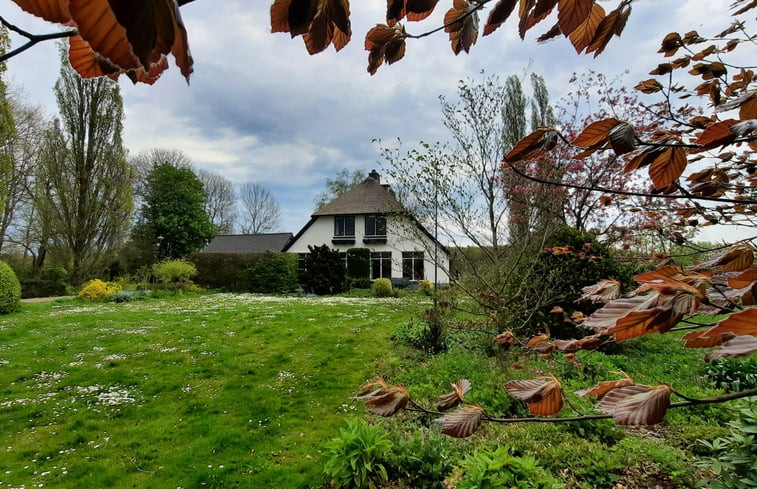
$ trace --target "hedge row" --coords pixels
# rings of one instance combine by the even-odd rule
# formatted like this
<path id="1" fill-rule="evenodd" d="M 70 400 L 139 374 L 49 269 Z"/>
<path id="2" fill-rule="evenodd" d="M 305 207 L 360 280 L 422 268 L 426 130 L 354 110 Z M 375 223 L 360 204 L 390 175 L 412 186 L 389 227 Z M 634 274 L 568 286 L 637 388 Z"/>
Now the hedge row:
<path id="1" fill-rule="evenodd" d="M 197 267 L 197 274 L 193 282 L 207 288 L 224 289 L 229 291 L 240 292 L 282 293 L 295 291 L 298 287 L 297 272 L 297 255 L 285 253 L 259 253 L 237 254 L 215 253 L 193 253 L 188 259 Z"/>

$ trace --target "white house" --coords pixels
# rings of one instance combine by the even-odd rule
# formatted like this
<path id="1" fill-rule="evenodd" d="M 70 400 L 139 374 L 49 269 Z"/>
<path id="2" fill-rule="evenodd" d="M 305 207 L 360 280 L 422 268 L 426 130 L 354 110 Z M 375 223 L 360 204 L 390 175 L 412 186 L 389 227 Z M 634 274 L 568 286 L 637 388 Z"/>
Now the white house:
<path id="1" fill-rule="evenodd" d="M 308 223 L 292 238 L 282 251 L 304 255 L 308 253 L 308 246 L 319 246 L 325 244 L 332 248 L 345 252 L 351 248 L 368 248 L 371 252 L 371 279 L 385 278 L 412 282 L 424 279 L 442 285 L 449 283 L 449 251 L 442 245 L 415 219 L 405 211 L 388 185 L 381 185 L 379 174 L 374 169 L 366 179 L 315 212 Z"/>

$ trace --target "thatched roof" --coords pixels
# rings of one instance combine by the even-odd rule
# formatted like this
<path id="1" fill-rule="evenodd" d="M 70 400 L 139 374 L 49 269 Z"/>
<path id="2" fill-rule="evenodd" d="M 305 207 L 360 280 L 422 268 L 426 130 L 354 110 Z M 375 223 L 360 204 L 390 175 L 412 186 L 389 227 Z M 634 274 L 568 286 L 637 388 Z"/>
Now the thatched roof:
<path id="1" fill-rule="evenodd" d="M 386 185 L 381 184 L 379 175 L 374 169 L 363 182 L 353 187 L 316 211 L 313 216 L 376 214 L 385 214 L 403 212 L 404 208 L 397 200 L 392 190 Z"/>

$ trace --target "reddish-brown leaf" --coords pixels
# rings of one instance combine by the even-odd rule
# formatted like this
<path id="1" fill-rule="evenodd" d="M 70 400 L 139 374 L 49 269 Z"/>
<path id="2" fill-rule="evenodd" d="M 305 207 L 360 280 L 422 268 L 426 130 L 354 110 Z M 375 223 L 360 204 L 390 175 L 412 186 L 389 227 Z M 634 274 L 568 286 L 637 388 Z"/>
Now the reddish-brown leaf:
<path id="1" fill-rule="evenodd" d="M 348 43 L 351 37 L 351 29 L 349 17 L 350 13 L 348 0 L 318 0 L 318 8 L 312 20 L 303 36 L 307 50 L 312 55 L 323 51 L 333 42 L 335 48 L 338 52 Z M 297 0 L 292 0 L 291 10 Z"/>
<path id="2" fill-rule="evenodd" d="M 586 49 L 586 54 L 593 52 L 595 58 L 601 54 L 609 42 L 612 37 L 618 29 L 618 24 L 623 18 L 620 12 L 616 9 L 611 12 L 603 19 L 595 31 L 594 37 L 589 45 Z"/>
<path id="3" fill-rule="evenodd" d="M 563 406 L 562 391 L 562 387 L 559 381 L 553 377 L 541 377 L 536 379 L 511 381 L 507 382 L 505 387 L 510 395 L 527 403 L 531 414 L 544 415 L 553 415 L 559 413 Z"/>
<path id="4" fill-rule="evenodd" d="M 88 78 L 113 75 L 117 76 L 121 72 L 120 68 L 101 56 L 94 52 L 86 41 L 77 35 L 69 38 L 69 60 L 73 68 L 84 78 Z"/>
<path id="5" fill-rule="evenodd" d="M 692 331 L 683 336 L 685 342 L 684 346 L 687 348 L 709 348 L 721 345 L 725 342 L 736 336 L 731 333 L 715 334 L 709 334 L 709 331 Z"/>
<path id="6" fill-rule="evenodd" d="M 632 125 L 626 122 L 621 122 L 609 131 L 609 138 L 610 144 L 614 152 L 618 155 L 626 154 L 636 149 L 636 136 L 634 128 Z"/>
<path id="7" fill-rule="evenodd" d="M 388 387 L 384 379 L 379 377 L 364 384 L 360 387 L 358 393 L 353 398 L 353 400 L 366 400 L 376 396 L 381 395 L 387 391 Z"/>
<path id="8" fill-rule="evenodd" d="M 465 438 L 475 433 L 480 427 L 484 412 L 483 408 L 479 405 L 466 405 L 451 413 L 446 414 L 437 420 L 442 426 L 442 433 L 457 438 Z"/>
<path id="9" fill-rule="evenodd" d="M 619 281 L 611 279 L 604 279 L 594 285 L 583 287 L 582 289 L 583 295 L 575 302 L 581 302 L 588 301 L 594 303 L 607 303 L 620 297 L 621 293 L 621 284 Z"/>
<path id="10" fill-rule="evenodd" d="M 514 335 L 511 330 L 507 330 L 492 338 L 491 342 L 494 344 L 498 344 L 503 350 L 507 350 L 514 345 L 515 341 Z"/>
<path id="11" fill-rule="evenodd" d="M 694 268 L 697 270 L 705 270 L 712 269 L 724 272 L 738 272 L 746 270 L 750 268 L 754 262 L 754 249 L 748 243 L 737 243 L 726 250 L 721 254 L 708 261 L 699 264 Z"/>
<path id="12" fill-rule="evenodd" d="M 712 351 L 705 356 L 705 359 L 708 363 L 714 359 L 722 357 L 731 358 L 746 356 L 752 354 L 757 353 L 757 336 L 738 336 L 726 342 L 720 349 Z"/>
<path id="13" fill-rule="evenodd" d="M 652 162 L 649 169 L 649 174 L 656 189 L 660 189 L 669 185 L 678 179 L 682 174 L 686 167 L 688 162 L 687 158 L 688 154 L 685 148 L 677 147 L 671 147 L 666 149 L 655 158 Z"/>
<path id="14" fill-rule="evenodd" d="M 443 412 L 455 407 L 463 401 L 465 395 L 471 388 L 470 382 L 466 379 L 462 379 L 456 383 L 451 384 L 453 390 L 451 393 L 445 394 L 439 397 L 440 401 L 437 405 L 437 410 Z"/>
<path id="15" fill-rule="evenodd" d="M 404 27 L 400 24 L 396 24 L 392 27 L 382 25 L 378 25 L 370 30 L 366 35 L 365 42 L 365 49 L 369 51 L 369 60 L 368 71 L 372 76 L 385 60 L 388 65 L 400 60 L 404 56 L 405 50 L 405 32 Z"/>
<path id="16" fill-rule="evenodd" d="M 420 21 L 428 17 L 434 10 L 439 0 L 406 0 L 405 5 L 406 16 L 409 21 Z"/>
<path id="17" fill-rule="evenodd" d="M 505 157 L 505 161 L 511 163 L 531 158 L 551 149 L 556 145 L 557 139 L 557 135 L 554 129 L 546 127 L 541 127 L 536 130 L 519 141 L 515 146 Z"/>
<path id="18" fill-rule="evenodd" d="M 650 94 L 655 93 L 659 91 L 663 88 L 661 84 L 655 79 L 649 79 L 641 82 L 634 87 L 637 90 L 643 92 L 641 93 Z"/>
<path id="19" fill-rule="evenodd" d="M 584 51 L 591 43 L 602 21 L 605 17 L 605 10 L 600 5 L 595 3 L 590 13 L 585 20 L 570 33 L 569 38 L 577 53 Z"/>
<path id="20" fill-rule="evenodd" d="M 634 381 L 629 376 L 623 372 L 620 372 L 626 377 L 622 379 L 609 381 L 602 381 L 592 387 L 575 392 L 576 395 L 582 397 L 589 396 L 593 396 L 600 400 L 609 392 L 614 389 L 634 385 Z"/>
<path id="21" fill-rule="evenodd" d="M 757 94 L 753 93 L 739 106 L 739 119 L 742 120 L 757 119 Z"/>
<path id="22" fill-rule="evenodd" d="M 71 20 L 71 15 L 69 9 L 69 2 L 57 0 L 12 0 L 20 7 L 27 12 L 42 18 L 49 22 L 64 24 Z"/>
<path id="23" fill-rule="evenodd" d="M 589 18 L 594 4 L 594 0 L 559 0 L 558 7 L 558 23 L 562 32 L 568 36 Z"/>
<path id="24" fill-rule="evenodd" d="M 608 329 L 607 333 L 614 335 L 616 341 L 619 342 L 645 335 L 657 332 L 663 333 L 669 330 L 683 318 L 684 314 L 673 311 L 672 305 L 665 305 L 663 306 L 641 311 L 635 311 L 628 314 L 617 320 L 614 326 Z"/>
<path id="25" fill-rule="evenodd" d="M 659 299 L 659 294 L 650 294 L 648 295 L 638 295 L 628 298 L 621 298 L 611 301 L 601 308 L 592 314 L 583 322 L 582 326 L 597 333 L 606 334 L 608 330 L 616 325 L 619 320 L 634 312 L 644 311 L 655 308 Z"/>
<path id="26" fill-rule="evenodd" d="M 721 321 L 715 326 L 703 332 L 702 336 L 719 336 L 725 333 L 731 333 L 737 336 L 757 336 L 757 307 L 751 307 L 738 312 L 733 313 Z"/>
<path id="27" fill-rule="evenodd" d="M 405 8 L 405 0 L 387 0 L 386 21 L 389 26 L 393 26 L 404 18 L 406 13 Z"/>
<path id="28" fill-rule="evenodd" d="M 384 417 L 390 417 L 406 406 L 410 398 L 409 394 L 405 387 L 399 385 L 390 387 L 383 393 L 369 398 L 365 403 L 371 413 L 377 415 Z"/>
<path id="29" fill-rule="evenodd" d="M 633 385 L 610 390 L 596 407 L 601 411 L 612 415 L 616 423 L 622 425 L 651 425 L 661 423 L 670 404 L 670 397 L 673 390 L 667 385 L 661 385 L 652 387 L 643 385 Z"/>
<path id="30" fill-rule="evenodd" d="M 752 285 L 757 279 L 757 269 L 752 268 L 745 271 L 734 277 L 728 277 L 728 283 L 731 288 L 737 289 L 741 289 Z"/>
<path id="31" fill-rule="evenodd" d="M 446 14 L 444 20 L 445 26 L 445 32 L 448 32 L 451 45 L 453 51 L 456 55 L 463 51 L 468 52 L 472 46 L 476 43 L 478 35 L 478 15 L 475 11 L 466 16 L 471 6 L 467 0 L 454 0 L 453 7 Z M 463 19 L 458 21 L 456 22 L 457 19 Z"/>
<path id="32" fill-rule="evenodd" d="M 731 143 L 736 139 L 737 135 L 730 131 L 732 125 L 733 126 L 740 121 L 733 119 L 729 119 L 714 124 L 708 127 L 695 141 L 695 143 L 701 145 L 703 150 L 706 149 L 711 149 L 720 146 L 724 146 Z"/>
<path id="33" fill-rule="evenodd" d="M 573 142 L 574 145 L 583 148 L 593 147 L 607 141 L 611 130 L 621 122 L 614 118 L 607 118 L 590 124 L 577 136 Z"/>
<path id="34" fill-rule="evenodd" d="M 530 348 L 534 347 L 540 343 L 547 341 L 549 338 L 549 334 L 541 334 L 533 337 L 529 340 L 526 346 Z"/>
<path id="35" fill-rule="evenodd" d="M 490 34 L 493 32 L 504 23 L 513 11 L 515 6 L 518 2 L 518 0 L 499 0 L 490 12 L 487 22 L 484 28 L 483 35 L 485 36 Z"/>

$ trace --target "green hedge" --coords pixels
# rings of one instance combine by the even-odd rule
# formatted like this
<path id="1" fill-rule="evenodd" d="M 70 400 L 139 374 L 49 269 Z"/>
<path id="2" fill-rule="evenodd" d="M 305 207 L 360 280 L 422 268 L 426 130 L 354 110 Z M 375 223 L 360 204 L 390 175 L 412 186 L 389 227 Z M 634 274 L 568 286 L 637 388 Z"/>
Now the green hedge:
<path id="1" fill-rule="evenodd" d="M 21 287 L 18 279 L 12 268 L 4 262 L 0 262 L 0 314 L 6 314 L 14 311 L 18 309 L 20 303 L 21 293 Z"/>
<path id="2" fill-rule="evenodd" d="M 298 256 L 294 254 L 279 253 L 264 256 L 253 263 L 251 267 L 247 270 L 248 278 L 248 290 L 251 292 L 262 293 L 288 293 L 295 292 L 298 287 Z"/>
<path id="3" fill-rule="evenodd" d="M 38 279 L 27 279 L 21 281 L 21 298 L 28 298 L 65 296 L 67 292 L 65 282 L 61 281 Z"/>
<path id="4" fill-rule="evenodd" d="M 224 289 L 236 292 L 247 292 L 249 284 L 248 270 L 253 264 L 268 255 L 261 253 L 238 254 L 216 253 L 192 253 L 188 260 L 195 264 L 198 274 L 193 280 L 204 287 L 214 289 Z"/>
<path id="5" fill-rule="evenodd" d="M 346 273 L 348 279 L 370 279 L 371 270 L 370 255 L 370 249 L 366 248 L 351 248 L 347 250 L 346 255 L 347 268 Z"/>

